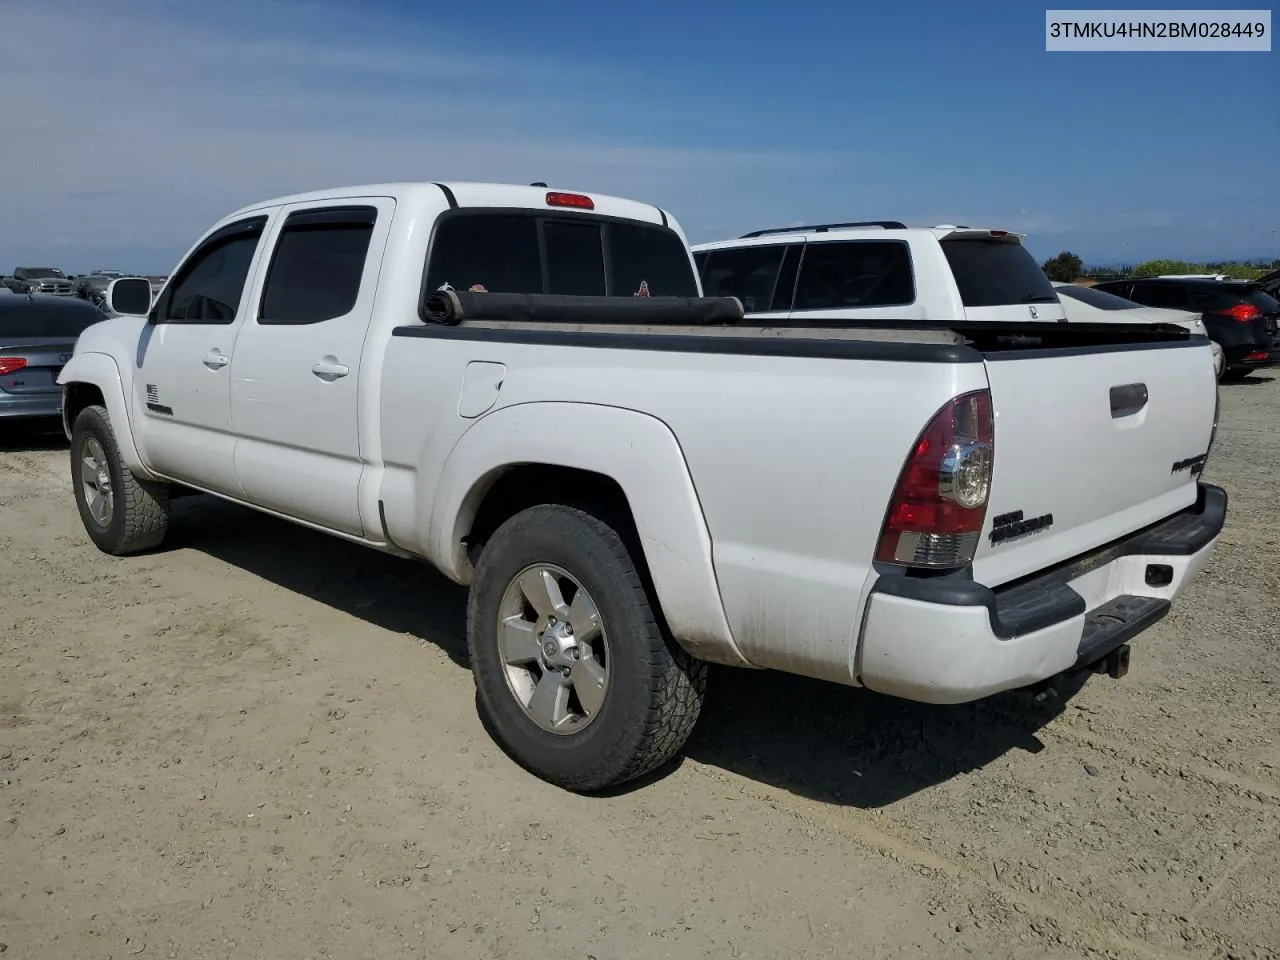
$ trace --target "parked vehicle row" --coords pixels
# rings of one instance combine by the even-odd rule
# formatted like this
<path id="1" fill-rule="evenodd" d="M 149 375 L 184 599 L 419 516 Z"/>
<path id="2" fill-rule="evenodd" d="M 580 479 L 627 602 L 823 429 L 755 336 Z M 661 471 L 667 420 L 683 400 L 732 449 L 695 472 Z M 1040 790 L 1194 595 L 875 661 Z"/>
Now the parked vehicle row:
<path id="1" fill-rule="evenodd" d="M 68 275 L 58 268 L 48 267 L 18 267 L 12 275 L 0 277 L 0 284 L 11 292 L 63 296 L 76 296 L 100 305 L 104 300 L 106 289 L 111 280 L 125 276 L 120 270 L 101 268 L 82 275 Z M 161 281 L 165 278 L 150 278 Z"/>
<path id="2" fill-rule="evenodd" d="M 1199 314 L 1187 311 L 1148 307 L 1093 287 L 1088 287 L 1056 281 L 1053 285 L 1063 305 L 1068 322 L 1084 323 L 1123 322 L 1146 323 L 1172 323 L 1186 328 L 1195 336 L 1208 338 L 1208 332 Z M 1216 375 L 1221 380 L 1225 370 L 1225 353 L 1218 342 L 1210 338 L 1210 346 Z"/>
<path id="3" fill-rule="evenodd" d="M 1130 640 L 1162 617 L 1212 553 L 1225 518 L 1226 493 L 1199 478 L 1216 435 L 1217 391 L 1208 341 L 1179 324 L 1075 322 L 1015 233 L 969 227 L 907 228 L 899 223 L 777 230 L 691 252 L 677 220 L 661 208 L 618 198 L 538 187 L 422 182 L 362 187 L 266 200 L 220 219 L 194 243 L 157 299 L 143 278 L 114 279 L 106 296 L 117 316 L 87 328 L 59 377 L 76 504 L 89 538 L 112 556 L 156 548 L 169 533 L 171 496 L 200 490 L 396 556 L 424 559 L 470 591 L 466 632 L 480 709 L 500 745 L 535 774 L 573 790 L 593 790 L 641 776 L 679 751 L 702 708 L 708 663 L 781 670 L 933 703 L 955 703 L 1089 669 L 1124 675 Z"/>
<path id="4" fill-rule="evenodd" d="M 1093 288 L 1148 306 L 1192 312 L 1200 316 L 1210 337 L 1220 345 L 1225 355 L 1224 377 L 1239 377 L 1253 370 L 1280 365 L 1280 302 L 1263 282 L 1236 281 L 1233 279 L 1161 278 L 1112 280 L 1100 283 Z"/>
<path id="5" fill-rule="evenodd" d="M 1051 286 L 1041 271 L 1004 252 L 1006 263 L 992 255 L 1002 247 L 958 243 L 968 229 L 945 225 L 928 229 L 908 229 L 898 221 L 829 224 L 757 231 L 736 239 L 694 246 L 703 288 L 715 295 L 740 297 L 750 315 L 767 322 L 793 322 L 799 317 L 886 320 L 914 323 L 944 322 L 954 317 L 955 304 L 941 290 L 925 282 L 937 277 L 936 264 L 944 258 L 960 286 L 967 314 L 971 319 L 999 304 L 995 318 L 1019 303 L 1032 317 L 1080 322 L 1102 322 L 1096 311 L 1118 312 L 1110 321 L 1180 323 L 1213 341 L 1213 363 L 1219 378 L 1236 377 L 1253 370 L 1280 364 L 1280 338 L 1276 335 L 1280 306 L 1274 294 L 1280 280 L 1253 283 L 1213 278 L 1191 277 L 1113 280 L 1087 288 L 1064 284 Z M 1146 306 L 1166 313 L 1144 312 Z"/>

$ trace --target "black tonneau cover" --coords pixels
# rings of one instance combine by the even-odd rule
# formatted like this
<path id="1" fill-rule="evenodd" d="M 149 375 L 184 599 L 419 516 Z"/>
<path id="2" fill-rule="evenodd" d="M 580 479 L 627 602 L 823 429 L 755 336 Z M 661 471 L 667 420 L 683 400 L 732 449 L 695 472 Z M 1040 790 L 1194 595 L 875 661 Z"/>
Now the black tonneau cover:
<path id="1" fill-rule="evenodd" d="M 429 323 L 453 325 L 471 321 L 611 325 L 642 324 L 695 326 L 736 324 L 743 319 L 745 312 L 742 302 L 735 298 L 640 297 L 580 296 L 546 294 L 477 293 L 446 290 L 429 294 L 423 302 L 422 319 Z"/>

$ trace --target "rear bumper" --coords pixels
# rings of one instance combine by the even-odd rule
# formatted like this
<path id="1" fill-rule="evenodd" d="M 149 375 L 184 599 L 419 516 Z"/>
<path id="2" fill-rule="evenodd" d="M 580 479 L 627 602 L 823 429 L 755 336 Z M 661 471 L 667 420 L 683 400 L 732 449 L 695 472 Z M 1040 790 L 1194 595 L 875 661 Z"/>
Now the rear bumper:
<path id="1" fill-rule="evenodd" d="M 1238 351 L 1234 359 L 1229 352 L 1226 358 L 1226 364 L 1230 369 L 1247 370 L 1266 368 L 1280 365 L 1280 345 L 1273 345 L 1269 348 L 1256 348 Z M 1268 355 L 1264 358 L 1254 356 L 1265 350 Z"/>
<path id="2" fill-rule="evenodd" d="M 992 590 L 961 575 L 924 578 L 884 574 L 872 589 L 860 644 L 860 681 L 868 687 L 883 693 L 930 703 L 961 703 L 1034 683 L 1096 662 L 1161 619 L 1187 584 L 1207 563 L 1225 521 L 1227 497 L 1223 488 L 1201 483 L 1197 504 L 1148 528 L 1023 581 Z"/>
<path id="3" fill-rule="evenodd" d="M 0 393 L 0 420 L 61 417 L 62 391 L 52 393 L 29 396 Z"/>

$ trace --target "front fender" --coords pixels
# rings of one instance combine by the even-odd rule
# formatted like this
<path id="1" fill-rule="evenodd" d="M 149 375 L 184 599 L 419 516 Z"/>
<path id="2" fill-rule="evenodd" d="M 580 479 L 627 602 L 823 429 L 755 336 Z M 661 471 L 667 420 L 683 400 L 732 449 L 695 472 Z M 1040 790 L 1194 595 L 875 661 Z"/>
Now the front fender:
<path id="1" fill-rule="evenodd" d="M 122 460 L 132 473 L 144 479 L 156 479 L 143 463 L 137 450 L 128 414 L 127 393 L 121 378 L 118 364 L 110 354 L 96 352 L 75 353 L 60 373 L 56 381 L 64 387 L 63 398 L 63 424 L 69 440 L 72 426 L 68 419 L 66 403 L 70 393 L 65 388 L 69 385 L 80 383 L 94 386 L 102 394 Z"/>
<path id="2" fill-rule="evenodd" d="M 651 416 L 622 408 L 572 402 L 534 402 L 505 407 L 484 416 L 460 437 L 447 458 L 431 503 L 429 543 L 446 574 L 461 583 L 470 582 L 471 568 L 462 542 L 489 487 L 508 468 L 522 464 L 546 464 L 590 471 L 610 477 L 621 486 L 633 514 L 645 560 L 663 612 L 673 635 L 689 653 L 702 659 L 739 666 L 749 665 L 735 644 L 723 607 L 713 565 L 711 540 L 693 482 L 676 437 L 665 423 Z"/>

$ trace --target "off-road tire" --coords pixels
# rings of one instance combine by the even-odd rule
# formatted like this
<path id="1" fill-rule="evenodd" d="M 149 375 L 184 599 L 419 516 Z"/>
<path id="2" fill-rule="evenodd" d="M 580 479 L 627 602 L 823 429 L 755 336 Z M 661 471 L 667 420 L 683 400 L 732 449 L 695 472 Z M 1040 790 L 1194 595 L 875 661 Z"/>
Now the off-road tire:
<path id="1" fill-rule="evenodd" d="M 546 504 L 525 509 L 500 525 L 482 549 L 469 597 L 467 631 L 469 652 L 481 717 L 490 733 L 511 758 L 538 777 L 574 792 L 589 792 L 617 786 L 658 769 L 683 747 L 698 720 L 706 688 L 707 664 L 689 655 L 667 636 L 638 569 L 618 531 L 596 516 L 569 506 Z M 504 590 L 521 571 L 535 563 L 556 564 L 577 579 L 595 601 L 609 639 L 610 683 L 600 713 L 582 731 L 565 736 L 544 731 L 527 716 L 507 685 L 498 642 L 499 607 Z"/>
<path id="2" fill-rule="evenodd" d="M 137 479 L 123 463 L 106 408 L 92 404 L 81 411 L 73 423 L 70 456 L 73 489 L 82 522 L 89 537 L 100 550 L 111 555 L 121 556 L 153 549 L 163 542 L 168 531 L 170 512 L 167 485 Z M 102 448 L 112 484 L 113 508 L 108 522 L 104 525 L 98 523 L 90 512 L 81 477 L 81 465 L 87 438 L 95 438 Z"/>

